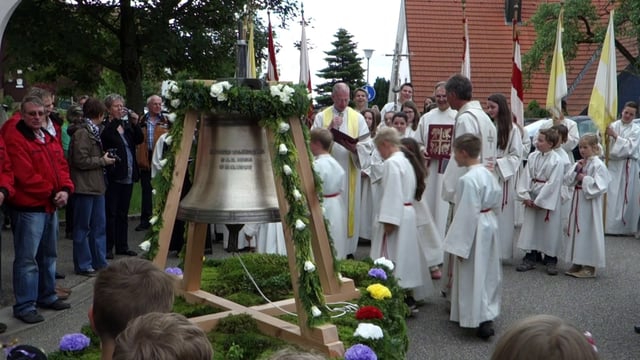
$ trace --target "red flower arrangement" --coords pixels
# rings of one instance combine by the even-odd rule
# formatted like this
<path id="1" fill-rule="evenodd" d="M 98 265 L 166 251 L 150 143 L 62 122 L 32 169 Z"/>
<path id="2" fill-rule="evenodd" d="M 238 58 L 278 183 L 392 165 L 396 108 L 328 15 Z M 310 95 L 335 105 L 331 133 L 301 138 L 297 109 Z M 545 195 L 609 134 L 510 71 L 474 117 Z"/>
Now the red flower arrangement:
<path id="1" fill-rule="evenodd" d="M 355 314 L 355 318 L 358 320 L 377 319 L 383 319 L 383 314 L 377 307 L 373 306 L 364 306 L 357 310 Z"/>

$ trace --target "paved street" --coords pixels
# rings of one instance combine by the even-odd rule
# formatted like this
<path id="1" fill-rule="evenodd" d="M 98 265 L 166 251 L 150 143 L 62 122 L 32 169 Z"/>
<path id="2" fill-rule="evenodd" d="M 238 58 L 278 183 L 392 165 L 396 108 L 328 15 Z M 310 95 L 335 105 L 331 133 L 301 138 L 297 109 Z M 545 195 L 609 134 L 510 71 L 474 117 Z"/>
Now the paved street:
<path id="1" fill-rule="evenodd" d="M 502 266 L 504 275 L 502 313 L 496 323 L 497 332 L 499 337 L 510 324 L 528 315 L 543 313 L 557 315 L 573 322 L 583 329 L 592 332 L 603 359 L 640 359 L 640 334 L 633 333 L 633 325 L 640 322 L 640 240 L 624 237 L 607 237 L 607 268 L 599 273 L 597 279 L 576 279 L 561 275 L 554 277 L 546 275 L 543 268 L 524 273 L 517 273 L 511 265 Z M 2 287 L 6 294 L 0 314 L 0 321 L 7 323 L 10 329 L 0 337 L 4 340 L 16 338 L 21 342 L 40 346 L 49 351 L 55 350 L 62 335 L 78 331 L 81 326 L 87 323 L 87 311 L 91 301 L 93 280 L 73 274 L 71 240 L 61 239 L 59 243 L 59 269 L 68 275 L 60 284 L 74 288 L 70 300 L 73 306 L 71 310 L 58 312 L 42 311 L 47 321 L 34 325 L 26 325 L 14 319 L 11 312 L 11 280 L 12 240 L 10 231 L 2 231 Z M 444 299 L 435 295 L 408 323 L 410 335 L 410 348 L 407 359 L 488 359 L 495 343 L 495 338 L 487 342 L 476 339 L 473 331 L 460 329 L 457 325 L 448 321 Z M 134 248 L 143 240 L 144 234 L 130 231 L 130 245 Z M 215 256 L 228 256 L 217 242 L 214 247 Z M 359 248 L 357 258 L 368 254 L 368 246 L 364 245 Z M 131 229 L 138 223 L 134 220 L 129 223 Z M 560 262 L 560 268 L 564 270 L 569 266 Z"/>

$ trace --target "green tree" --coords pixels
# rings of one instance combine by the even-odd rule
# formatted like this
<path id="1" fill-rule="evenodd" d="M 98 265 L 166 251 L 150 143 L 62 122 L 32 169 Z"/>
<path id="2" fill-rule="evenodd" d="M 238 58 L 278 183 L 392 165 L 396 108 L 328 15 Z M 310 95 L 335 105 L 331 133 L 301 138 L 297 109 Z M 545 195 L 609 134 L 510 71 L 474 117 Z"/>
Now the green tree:
<path id="1" fill-rule="evenodd" d="M 383 108 L 387 101 L 389 91 L 390 87 L 390 81 L 383 78 L 377 77 L 374 82 L 373 86 L 376 92 L 376 96 L 374 100 L 370 104 L 369 102 L 369 107 L 376 105 L 381 109 Z"/>
<path id="2" fill-rule="evenodd" d="M 144 107 L 143 80 L 156 83 L 167 77 L 164 69 L 168 69 L 174 74 L 181 72 L 193 77 L 214 79 L 233 76 L 235 68 L 235 48 L 238 24 L 247 12 L 254 12 L 268 7 L 281 18 L 284 25 L 297 14 L 297 2 L 293 0 L 237 0 L 225 2 L 224 6 L 218 1 L 147 0 L 143 1 L 121 0 L 79 0 L 75 1 L 23 0 L 12 16 L 6 30 L 7 50 L 14 62 L 8 65 L 9 69 L 28 68 L 44 77 L 37 81 L 55 81 L 60 75 L 73 79 L 83 92 L 94 92 L 99 85 L 102 69 L 108 69 L 120 75 L 125 89 L 125 96 L 130 107 L 139 111 Z M 266 44 L 264 28 L 256 19 L 257 54 Z"/>
<path id="3" fill-rule="evenodd" d="M 629 37 L 636 40 L 636 44 L 640 43 L 640 3 L 636 0 L 623 0 L 611 1 L 606 9 L 597 8 L 591 0 L 566 0 L 564 5 L 565 9 L 563 20 L 563 28 L 562 41 L 564 57 L 567 62 L 575 58 L 579 45 L 587 43 L 603 43 L 606 32 L 608 18 L 599 16 L 603 10 L 609 12 L 612 8 L 616 10 L 614 19 L 616 38 Z M 530 22 L 533 26 L 537 35 L 532 47 L 523 57 L 523 74 L 528 81 L 534 74 L 544 63 L 546 72 L 550 69 L 554 48 L 558 18 L 561 4 L 557 3 L 540 3 Z M 640 71 L 640 61 L 620 41 L 616 40 L 616 48 L 636 69 Z"/>
<path id="4" fill-rule="evenodd" d="M 325 52 L 328 66 L 317 73 L 318 76 L 328 81 L 318 85 L 315 90 L 319 94 L 316 100 L 320 105 L 327 106 L 331 104 L 330 96 L 333 85 L 339 82 L 345 82 L 350 86 L 352 94 L 355 89 L 365 85 L 364 78 L 365 71 L 361 65 L 362 58 L 357 56 L 357 43 L 352 41 L 353 35 L 349 34 L 345 29 L 340 28 L 335 35 L 336 40 L 332 44 L 335 49 Z"/>

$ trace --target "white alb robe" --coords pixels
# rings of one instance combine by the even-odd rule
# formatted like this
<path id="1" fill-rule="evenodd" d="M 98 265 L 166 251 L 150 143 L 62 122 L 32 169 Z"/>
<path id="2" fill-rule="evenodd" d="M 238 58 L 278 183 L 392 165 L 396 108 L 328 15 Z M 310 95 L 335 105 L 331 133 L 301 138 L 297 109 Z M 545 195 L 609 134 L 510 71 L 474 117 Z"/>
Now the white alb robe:
<path id="1" fill-rule="evenodd" d="M 281 222 L 274 222 L 276 223 L 245 224 L 240 232 L 239 241 L 241 243 L 241 239 L 245 239 L 242 234 L 253 238 L 255 247 L 257 253 L 276 254 L 285 255 L 287 254 L 284 234 L 282 224 Z"/>
<path id="2" fill-rule="evenodd" d="M 500 253 L 497 235 L 498 227 L 495 211 L 500 208 L 501 189 L 493 174 L 482 165 L 478 164 L 470 167 L 466 173 L 458 180 L 456 191 L 456 210 L 450 227 L 444 242 L 444 250 L 453 255 L 453 275 L 451 293 L 451 307 L 450 320 L 458 322 L 461 327 L 476 328 L 483 322 L 495 319 L 500 314 L 501 284 L 501 275 Z"/>
<path id="3" fill-rule="evenodd" d="M 336 259 L 345 259 L 347 255 L 351 253 L 351 248 L 347 242 L 346 217 L 346 211 L 342 197 L 344 190 L 344 182 L 345 172 L 337 161 L 329 154 L 317 155 L 314 161 L 314 169 L 322 180 L 323 196 L 324 216 L 329 223 L 329 235 L 333 241 L 333 245 L 336 251 Z"/>
<path id="4" fill-rule="evenodd" d="M 561 213 L 561 189 L 564 175 L 563 164 L 558 154 L 551 150 L 545 153 L 536 151 L 529 155 L 528 162 L 518 182 L 516 197 L 521 201 L 532 200 L 539 209 L 525 207 L 524 219 L 517 245 L 519 249 L 527 251 L 534 250 L 540 251 L 549 256 L 557 257 L 563 249 L 561 229 L 562 224 Z"/>
<path id="5" fill-rule="evenodd" d="M 372 242 L 371 254 L 373 259 L 384 256 L 394 262 L 395 266 L 394 272 L 400 286 L 407 289 L 422 288 L 426 285 L 424 274 L 428 272 L 418 242 L 415 210 L 412 204 L 414 200 L 416 185 L 416 177 L 412 165 L 401 151 L 397 151 L 384 161 L 384 169 L 381 183 L 382 189 L 378 220 L 380 224 L 376 236 L 376 241 Z M 389 234 L 385 234 L 383 223 L 395 225 L 396 229 Z M 414 294 L 415 298 L 420 298 L 420 294 Z"/>
<path id="6" fill-rule="evenodd" d="M 413 204 L 416 214 L 417 235 L 421 251 L 428 267 L 436 266 L 443 263 L 444 254 L 442 245 L 443 239 L 429 210 L 429 207 L 424 192 L 419 202 L 414 199 Z"/>
<path id="7" fill-rule="evenodd" d="M 383 170 L 383 160 L 378 152 L 373 140 L 371 138 L 367 140 L 358 142 L 356 147 L 361 164 L 361 192 L 359 237 L 370 241 L 375 233 L 373 230 L 377 221 L 377 211 L 375 211 L 379 202 L 379 197 L 374 193 L 377 189 L 376 183 L 381 179 Z"/>
<path id="8" fill-rule="evenodd" d="M 558 230 L 560 231 L 564 241 L 566 244 L 565 238 L 567 233 L 567 229 L 569 218 L 570 205 L 569 201 L 572 196 L 572 190 L 563 182 L 561 189 L 561 208 L 562 228 Z M 553 150 L 559 155 L 559 156 L 563 169 L 563 174 L 566 174 L 571 168 L 574 163 L 562 147 L 558 147 Z"/>
<path id="9" fill-rule="evenodd" d="M 358 172 L 356 178 L 356 184 L 354 192 L 350 195 L 355 197 L 352 217 L 354 226 L 352 235 L 346 237 L 351 250 L 349 253 L 353 254 L 357 250 L 359 235 L 359 208 L 361 192 L 361 177 L 359 176 L 360 166 L 360 161 L 357 154 L 352 153 L 342 146 L 334 142 L 332 147 L 331 154 L 342 167 L 345 171 L 344 184 L 343 188 L 345 189 L 342 198 L 345 207 L 348 213 L 349 192 L 349 178 L 350 164 L 353 164 Z M 341 114 L 332 106 L 332 112 L 334 117 L 342 114 L 343 121 L 339 129 L 342 132 L 349 135 L 349 120 L 348 111 L 356 111 L 350 108 L 346 108 Z M 366 137 L 369 132 L 368 127 L 364 118 L 361 114 L 357 114 L 357 137 L 360 138 Z M 313 123 L 312 128 L 324 128 L 324 111 L 320 111 L 316 116 Z"/>
<path id="10" fill-rule="evenodd" d="M 445 164 L 449 159 L 438 160 L 434 159 L 429 161 L 427 166 L 428 172 L 426 189 L 423 197 L 427 204 L 432 215 L 441 238 L 444 238 L 449 207 L 449 203 L 443 200 L 441 196 L 442 190 Z M 429 129 L 429 125 L 454 125 L 457 112 L 449 107 L 444 112 L 437 108 L 422 116 L 420 119 L 414 138 L 423 147 L 428 144 Z"/>
<path id="11" fill-rule="evenodd" d="M 575 165 L 565 174 L 564 181 L 573 191 L 570 207 L 570 213 L 568 221 L 568 239 L 565 252 L 566 261 L 578 265 L 586 265 L 601 268 L 605 266 L 605 240 L 602 217 L 603 213 L 603 199 L 608 187 L 610 179 L 608 171 L 604 163 L 596 156 L 591 156 L 581 170 L 584 176 L 580 185 L 576 178 L 577 174 Z"/>
<path id="12" fill-rule="evenodd" d="M 611 179 L 608 187 L 605 233 L 612 234 L 630 235 L 638 232 L 638 221 L 640 217 L 640 206 L 638 202 L 640 191 L 639 163 L 640 155 L 640 126 L 634 123 L 626 124 L 619 120 L 611 124 L 612 129 L 619 135 L 617 139 L 609 137 L 610 146 L 608 168 Z"/>
<path id="13" fill-rule="evenodd" d="M 514 237 L 515 229 L 515 207 L 514 186 L 521 163 L 522 147 L 521 135 L 519 129 L 513 125 L 505 149 L 497 149 L 496 172 L 498 176 L 498 182 L 502 190 L 502 199 L 500 207 L 496 212 L 498 227 L 498 241 L 500 248 L 500 253 L 501 259 L 509 261 L 513 258 L 516 252 Z"/>
<path id="14" fill-rule="evenodd" d="M 495 168 L 497 134 L 495 126 L 478 101 L 469 101 L 460 108 L 456 117 L 454 135 L 455 138 L 467 133 L 473 134 L 479 137 L 482 142 L 482 147 L 480 155 L 480 162 L 489 169 Z M 457 181 L 466 171 L 466 167 L 460 167 L 453 157 L 448 164 L 443 177 L 443 183 L 442 196 L 443 200 L 453 203 L 455 202 L 455 193 Z"/>

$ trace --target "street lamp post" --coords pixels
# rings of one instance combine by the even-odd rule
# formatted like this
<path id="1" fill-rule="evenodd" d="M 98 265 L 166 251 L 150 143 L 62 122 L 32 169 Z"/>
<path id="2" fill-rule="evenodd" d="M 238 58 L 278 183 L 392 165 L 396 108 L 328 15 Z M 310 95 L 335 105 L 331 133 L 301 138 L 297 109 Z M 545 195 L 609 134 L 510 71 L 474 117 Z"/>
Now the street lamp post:
<path id="1" fill-rule="evenodd" d="M 367 60 L 367 69 L 366 83 L 369 84 L 369 62 L 373 52 L 374 52 L 374 49 L 364 49 L 365 56 Z"/>

